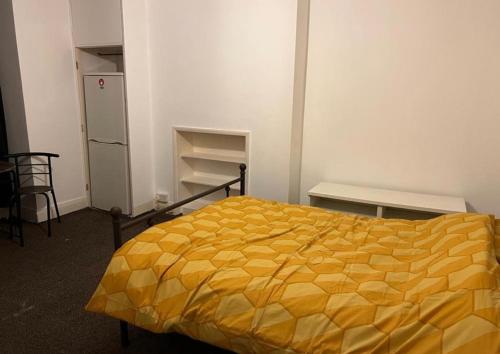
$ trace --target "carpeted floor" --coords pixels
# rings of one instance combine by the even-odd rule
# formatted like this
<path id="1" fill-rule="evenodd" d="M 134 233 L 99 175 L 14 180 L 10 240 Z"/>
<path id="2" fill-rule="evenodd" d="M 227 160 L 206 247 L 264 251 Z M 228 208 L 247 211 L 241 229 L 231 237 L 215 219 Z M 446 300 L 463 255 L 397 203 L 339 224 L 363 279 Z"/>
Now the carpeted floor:
<path id="1" fill-rule="evenodd" d="M 18 247 L 17 240 L 8 240 L 7 225 L 1 225 L 0 240 L 0 353 L 184 353 L 228 353 L 221 350 L 176 334 L 158 335 L 135 328 L 130 329 L 131 346 L 123 350 L 120 345 L 118 321 L 107 317 L 85 312 L 83 308 L 90 297 L 103 273 L 113 251 L 110 217 L 106 213 L 85 209 L 62 217 L 62 224 L 53 221 L 53 238 L 46 238 L 46 224 L 37 225 L 25 223 L 25 248 Z"/>

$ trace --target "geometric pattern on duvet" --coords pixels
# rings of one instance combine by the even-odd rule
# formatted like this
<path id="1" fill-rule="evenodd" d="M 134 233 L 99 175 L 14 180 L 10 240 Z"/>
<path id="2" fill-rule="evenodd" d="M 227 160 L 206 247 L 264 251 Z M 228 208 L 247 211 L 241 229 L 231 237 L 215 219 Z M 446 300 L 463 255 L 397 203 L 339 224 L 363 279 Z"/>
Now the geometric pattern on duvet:
<path id="1" fill-rule="evenodd" d="M 243 353 L 500 353 L 500 316 L 499 265 L 495 257 L 495 219 L 487 215 L 471 214 L 454 214 L 423 221 L 377 219 L 341 214 L 307 206 L 292 205 L 243 196 L 227 198 L 190 214 L 150 228 L 124 244 L 113 256 L 105 273 L 86 309 L 114 317 L 154 332 L 178 332 L 209 343 Z"/>

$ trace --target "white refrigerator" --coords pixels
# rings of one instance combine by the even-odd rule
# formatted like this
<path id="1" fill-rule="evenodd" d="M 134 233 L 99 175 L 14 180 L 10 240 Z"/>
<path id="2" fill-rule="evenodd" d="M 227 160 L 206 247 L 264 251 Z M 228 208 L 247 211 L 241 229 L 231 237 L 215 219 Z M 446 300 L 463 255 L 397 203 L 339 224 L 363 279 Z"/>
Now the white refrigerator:
<path id="1" fill-rule="evenodd" d="M 119 206 L 124 214 L 131 214 L 130 200 L 129 167 L 125 99 L 124 80 L 123 73 L 92 73 L 84 75 L 84 85 L 87 131 L 90 178 L 91 204 L 95 208 L 107 210 L 114 206 Z"/>

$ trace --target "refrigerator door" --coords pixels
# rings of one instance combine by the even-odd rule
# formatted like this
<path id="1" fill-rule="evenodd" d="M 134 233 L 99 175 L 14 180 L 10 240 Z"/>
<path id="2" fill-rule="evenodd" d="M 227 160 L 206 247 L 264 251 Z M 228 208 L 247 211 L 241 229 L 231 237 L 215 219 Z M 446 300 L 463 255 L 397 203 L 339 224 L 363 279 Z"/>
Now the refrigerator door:
<path id="1" fill-rule="evenodd" d="M 128 153 L 127 146 L 118 144 L 111 144 L 89 141 L 89 158 L 91 186 L 91 203 L 93 207 L 109 211 L 112 206 L 119 206 L 124 214 L 131 214 L 130 205 L 129 178 Z"/>
<path id="2" fill-rule="evenodd" d="M 84 75 L 84 88 L 88 139 L 104 142 L 118 142 L 123 144 L 127 144 L 126 114 L 125 105 L 124 81 L 122 75 Z"/>

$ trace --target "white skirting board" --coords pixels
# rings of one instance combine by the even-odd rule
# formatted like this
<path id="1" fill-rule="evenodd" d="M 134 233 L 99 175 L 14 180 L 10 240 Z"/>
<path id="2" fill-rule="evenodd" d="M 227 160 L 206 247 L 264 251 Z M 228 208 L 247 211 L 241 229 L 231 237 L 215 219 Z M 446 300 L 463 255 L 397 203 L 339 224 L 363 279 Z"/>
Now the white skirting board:
<path id="1" fill-rule="evenodd" d="M 90 204 L 86 196 L 65 201 L 58 202 L 58 204 L 60 215 L 64 215 L 70 213 L 89 207 Z M 38 223 L 46 221 L 46 207 L 37 210 L 31 207 L 22 206 L 22 215 L 24 220 Z M 156 201 L 152 200 L 148 202 L 134 207 L 133 210 L 133 217 L 155 209 L 156 205 Z M 51 196 L 51 219 L 56 219 L 56 212 Z M 4 212 L 5 216 L 7 216 L 7 211 Z M 41 203 L 45 203 L 44 199 Z"/>
<path id="2" fill-rule="evenodd" d="M 58 205 L 60 213 L 60 215 L 64 215 L 73 212 L 89 207 L 89 202 L 86 196 L 64 201 L 58 201 Z M 27 208 L 23 207 L 22 212 L 23 219 L 33 222 L 43 222 L 47 220 L 47 216 L 46 205 L 42 209 L 35 210 L 31 208 Z M 51 219 L 56 218 L 56 213 L 51 196 Z"/>

